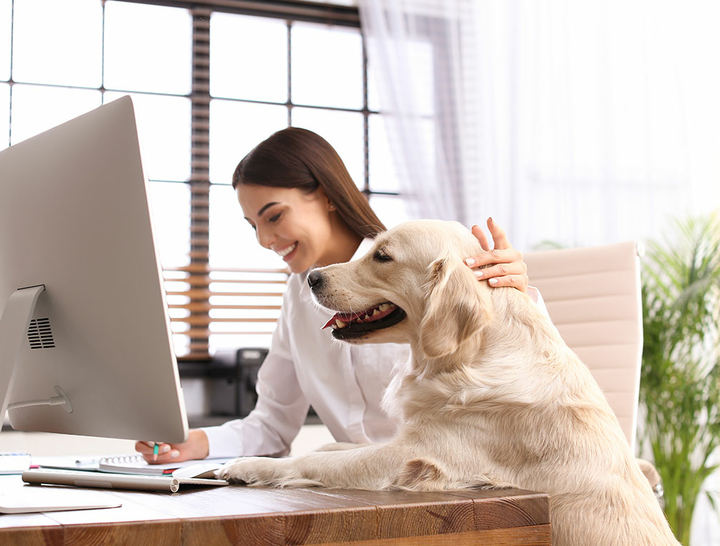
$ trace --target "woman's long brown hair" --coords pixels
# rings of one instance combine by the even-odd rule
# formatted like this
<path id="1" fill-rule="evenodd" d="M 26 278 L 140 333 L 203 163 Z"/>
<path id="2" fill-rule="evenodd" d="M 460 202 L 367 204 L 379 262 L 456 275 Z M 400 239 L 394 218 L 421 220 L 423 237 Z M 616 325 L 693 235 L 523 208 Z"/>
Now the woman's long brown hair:
<path id="1" fill-rule="evenodd" d="M 258 145 L 241 160 L 233 175 L 232 185 L 236 190 L 239 185 L 257 185 L 287 188 L 297 188 L 307 193 L 311 193 L 321 187 L 337 211 L 340 217 L 352 231 L 364 238 L 373 237 L 387 229 L 372 210 L 366 198 L 356 186 L 338 154 L 328 142 L 314 132 L 302 128 L 289 127 L 275 133 Z"/>

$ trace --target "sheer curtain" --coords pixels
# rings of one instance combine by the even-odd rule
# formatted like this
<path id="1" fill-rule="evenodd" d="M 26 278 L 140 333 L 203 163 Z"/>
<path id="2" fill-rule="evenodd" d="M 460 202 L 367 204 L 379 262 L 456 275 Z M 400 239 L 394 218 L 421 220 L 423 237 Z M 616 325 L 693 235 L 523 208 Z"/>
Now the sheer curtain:
<path id="1" fill-rule="evenodd" d="M 570 245 L 587 245 L 654 236 L 670 216 L 720 207 L 720 163 L 716 158 L 720 144 L 717 71 L 710 70 L 720 43 L 716 36 L 720 10 L 714 1 L 570 0 L 359 0 L 363 31 L 400 183 L 412 216 L 454 219 L 470 225 L 492 216 L 505 227 L 516 247 L 527 251 L 546 239 Z"/>
<path id="2" fill-rule="evenodd" d="M 671 217 L 720 209 L 720 72 L 715 68 L 720 47 L 720 3 L 715 0 L 375 0 L 358 0 L 370 67 L 374 77 L 401 188 L 412 217 L 454 219 L 470 226 L 492 216 L 505 228 L 513 245 L 527 252 L 546 240 L 577 247 L 658 237 Z M 703 494 L 695 512 L 693 544 L 701 546 L 720 542 L 717 518 Z M 706 488 L 718 490 L 718 473 L 707 481 Z"/>

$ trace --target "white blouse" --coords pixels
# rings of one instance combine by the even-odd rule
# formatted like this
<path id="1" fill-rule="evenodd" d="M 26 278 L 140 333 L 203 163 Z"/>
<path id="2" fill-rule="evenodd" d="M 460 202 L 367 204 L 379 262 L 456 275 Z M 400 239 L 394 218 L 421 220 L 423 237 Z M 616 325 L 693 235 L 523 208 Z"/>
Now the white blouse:
<path id="1" fill-rule="evenodd" d="M 332 339 L 331 329 L 321 329 L 334 314 L 320 308 L 312 301 L 310 289 L 306 280 L 308 272 L 290 275 L 276 330 L 273 335 L 269 351 L 258 373 L 257 386 L 258 399 L 255 409 L 245 418 L 230 421 L 220 426 L 203 428 L 209 440 L 209 457 L 227 457 L 265 455 L 285 456 L 305 420 L 310 404 L 337 442 L 367 443 L 389 440 L 395 432 L 396 423 L 380 409 L 383 394 L 390 381 L 394 365 L 409 358 L 409 346 L 396 344 L 351 345 Z M 352 259 L 362 257 L 373 244 L 373 239 L 364 239 Z M 527 291 L 544 310 L 544 305 L 536 289 L 531 288 Z"/>

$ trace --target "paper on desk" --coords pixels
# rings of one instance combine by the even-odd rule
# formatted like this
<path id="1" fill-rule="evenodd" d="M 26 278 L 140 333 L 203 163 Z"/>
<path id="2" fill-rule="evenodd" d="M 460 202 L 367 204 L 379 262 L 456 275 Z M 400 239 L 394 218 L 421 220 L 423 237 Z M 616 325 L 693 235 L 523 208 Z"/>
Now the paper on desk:
<path id="1" fill-rule="evenodd" d="M 11 514 L 68 510 L 81 510 L 118 507 L 123 505 L 118 499 L 104 493 L 77 489 L 57 488 L 41 488 L 29 486 L 13 489 L 12 494 L 0 493 L 0 513 Z"/>
<path id="2" fill-rule="evenodd" d="M 20 474 L 24 471 L 29 469 L 31 462 L 31 458 L 29 454 L 25 453 L 4 453 L 0 453 L 0 475 L 15 474 Z"/>

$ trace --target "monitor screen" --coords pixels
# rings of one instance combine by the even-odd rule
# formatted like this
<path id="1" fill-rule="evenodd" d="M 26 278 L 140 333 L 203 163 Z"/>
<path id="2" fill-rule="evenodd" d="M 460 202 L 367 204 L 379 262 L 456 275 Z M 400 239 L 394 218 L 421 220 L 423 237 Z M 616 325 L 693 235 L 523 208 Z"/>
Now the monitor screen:
<path id="1" fill-rule="evenodd" d="M 121 438 L 179 442 L 187 438 L 187 424 L 153 231 L 131 97 L 124 97 L 0 152 L 0 417 L 8 406 L 11 425 L 14 429 Z"/>

